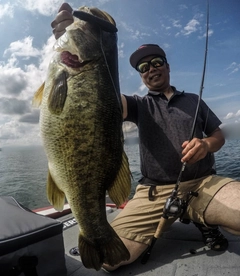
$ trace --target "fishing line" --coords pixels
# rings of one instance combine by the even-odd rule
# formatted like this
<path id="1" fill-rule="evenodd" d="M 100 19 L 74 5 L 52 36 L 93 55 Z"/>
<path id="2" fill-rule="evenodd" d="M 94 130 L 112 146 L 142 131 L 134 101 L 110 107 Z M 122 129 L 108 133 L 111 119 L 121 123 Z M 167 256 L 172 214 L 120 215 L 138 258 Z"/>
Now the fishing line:
<path id="1" fill-rule="evenodd" d="M 117 96 L 118 101 L 120 106 L 121 111 L 123 111 L 121 102 L 120 95 L 117 90 L 111 73 L 103 47 L 102 38 L 102 31 L 108 32 L 109 33 L 113 33 L 115 34 L 118 30 L 115 25 L 88 12 L 77 10 L 73 10 L 72 13 L 73 16 L 76 17 L 81 20 L 88 22 L 93 25 L 95 26 L 96 24 L 99 28 L 100 34 L 100 40 L 99 38 L 101 50 L 103 55 L 108 72 L 115 92 Z"/>

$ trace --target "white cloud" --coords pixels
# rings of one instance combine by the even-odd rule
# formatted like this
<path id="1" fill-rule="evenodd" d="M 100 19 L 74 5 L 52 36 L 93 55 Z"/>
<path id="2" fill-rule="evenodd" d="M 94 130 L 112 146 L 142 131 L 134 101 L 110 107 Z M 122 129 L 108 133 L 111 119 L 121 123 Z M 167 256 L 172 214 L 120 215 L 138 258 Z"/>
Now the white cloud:
<path id="1" fill-rule="evenodd" d="M 138 30 L 137 30 L 133 33 L 132 38 L 135 39 L 141 39 L 145 37 L 150 37 L 150 34 L 148 33 L 141 32 Z"/>
<path id="2" fill-rule="evenodd" d="M 42 49 L 36 49 L 29 46 L 25 46 L 28 51 L 24 52 L 24 43 L 16 43 L 17 47 L 10 47 L 8 51 L 11 55 L 8 61 L 4 65 L 3 62 L 0 66 L 0 95 L 8 98 L 15 97 L 27 100 L 30 98 L 43 81 L 46 76 L 46 73 L 49 62 L 52 55 L 51 51 L 53 43 L 53 39 L 51 37 L 47 42 Z M 32 56 L 37 58 L 36 66 L 32 63 L 28 65 L 26 63 L 20 68 L 20 62 L 23 57 L 27 59 Z M 29 52 L 29 56 L 27 55 Z"/>
<path id="3" fill-rule="evenodd" d="M 184 4 L 180 4 L 179 7 L 180 10 L 182 11 L 188 9 L 188 7 Z"/>
<path id="4" fill-rule="evenodd" d="M 208 37 L 212 36 L 214 32 L 212 29 L 209 29 L 208 32 Z M 206 37 L 206 33 L 205 32 L 202 36 L 198 36 L 199 39 L 205 38 Z"/>
<path id="5" fill-rule="evenodd" d="M 178 28 L 182 28 L 182 26 L 179 22 L 179 20 L 173 20 L 172 24 L 174 28 L 175 27 Z"/>
<path id="6" fill-rule="evenodd" d="M 47 68 L 50 60 L 53 53 L 52 48 L 55 41 L 54 37 L 52 35 L 41 49 L 32 47 L 33 37 L 26 37 L 20 41 L 16 41 L 10 44 L 9 48 L 5 52 L 5 56 L 10 55 L 9 59 L 4 63 L 3 61 L 0 65 L 0 109 L 1 117 L 4 117 L 3 124 L 0 128 L 0 139 L 9 144 L 13 143 L 24 144 L 32 141 L 35 143 L 40 143 L 38 118 L 39 116 L 39 110 L 33 109 L 32 106 L 32 99 L 35 92 L 44 80 L 46 78 Z M 36 63 L 24 64 L 20 67 L 22 59 L 28 60 L 31 57 L 36 57 Z"/>
<path id="7" fill-rule="evenodd" d="M 200 25 L 199 21 L 195 19 L 193 19 L 189 21 L 187 25 L 186 25 L 182 31 L 183 35 L 188 35 L 192 33 L 197 31 L 198 30 L 197 26 L 198 28 L 198 25 Z"/>
<path id="8" fill-rule="evenodd" d="M 14 144 L 21 145 L 36 144 L 40 144 L 41 142 L 39 130 L 39 125 L 33 125 L 30 129 L 29 124 L 20 123 L 16 120 L 12 120 L 12 121 L 6 123 L 2 125 L 0 125 L 0 134 L 1 144 L 7 145 L 7 144 L 11 145 Z"/>
<path id="9" fill-rule="evenodd" d="M 231 72 L 227 75 L 230 75 L 238 72 L 240 68 L 240 62 L 239 64 L 235 62 L 232 62 L 226 69 L 226 70 L 230 70 Z"/>
<path id="10" fill-rule="evenodd" d="M 232 112 L 228 113 L 224 118 L 225 119 L 230 119 L 234 117 L 234 113 Z"/>
<path id="11" fill-rule="evenodd" d="M 236 62 L 232 62 L 227 68 L 226 70 L 235 68 L 237 65 L 237 63 Z"/>
<path id="12" fill-rule="evenodd" d="M 37 49 L 32 46 L 33 38 L 31 37 L 27 37 L 19 41 L 12 42 L 7 50 L 5 50 L 5 56 L 11 54 L 6 64 L 0 64 L 0 95 L 9 96 L 13 95 L 17 96 L 21 94 L 21 97 L 29 98 L 29 93 L 31 94 L 35 90 L 37 85 L 41 83 L 45 77 L 49 62 L 54 51 L 52 50 L 55 40 L 53 36 L 51 36 L 44 45 L 42 49 Z M 36 66 L 32 63 L 28 65 L 26 63 L 21 69 L 20 65 L 21 58 L 28 59 L 31 57 L 35 57 L 37 59 Z"/>
<path id="13" fill-rule="evenodd" d="M 3 96 L 8 97 L 15 96 L 15 97 L 19 96 L 27 84 L 27 80 L 25 72 L 22 69 L 18 67 L 15 68 L 10 66 L 8 64 L 5 66 L 0 66 L 0 95 L 5 95 Z"/>
<path id="14" fill-rule="evenodd" d="M 37 12 L 43 15 L 47 16 L 51 15 L 55 15 L 60 6 L 63 2 L 62 0 L 22 0 L 18 0 L 18 3 L 25 9 L 32 12 Z"/>
<path id="15" fill-rule="evenodd" d="M 170 48 L 170 44 L 166 43 L 163 43 L 163 49 L 165 50 Z"/>
<path id="16" fill-rule="evenodd" d="M 125 30 L 123 31 L 125 31 L 131 35 L 131 39 L 140 40 L 146 37 L 150 37 L 151 36 L 148 30 L 146 32 L 140 31 L 136 28 L 137 29 L 132 28 L 128 23 L 121 21 L 123 22 L 120 22 L 121 27 Z M 137 27 L 142 30 L 146 30 L 145 26 L 139 26 L 141 27 Z"/>
<path id="17" fill-rule="evenodd" d="M 30 108 L 28 102 L 23 100 L 19 100 L 15 98 L 7 98 L 1 97 L 0 100 L 0 105 L 1 113 L 6 114 L 11 114 L 9 115 L 16 114 L 23 114 L 27 112 L 30 112 Z"/>
<path id="18" fill-rule="evenodd" d="M 118 45 L 118 57 L 120 58 L 124 58 L 125 57 L 124 52 L 124 45 L 125 47 L 124 43 L 120 43 L 122 44 Z"/>
<path id="19" fill-rule="evenodd" d="M 231 73 L 231 74 L 235 73 L 239 71 L 239 67 L 237 68 L 235 68 Z"/>
<path id="20" fill-rule="evenodd" d="M 0 4 L 0 19 L 4 17 L 4 16 L 8 16 L 12 18 L 13 18 L 13 14 L 14 6 L 12 5 L 9 2 L 5 4 Z"/>
<path id="21" fill-rule="evenodd" d="M 222 87 L 227 85 L 226 84 L 220 83 L 216 83 L 212 86 L 216 87 L 214 86 L 218 87 Z"/>
<path id="22" fill-rule="evenodd" d="M 236 117 L 240 117 L 240 110 L 238 110 L 235 115 Z"/>
<path id="23" fill-rule="evenodd" d="M 240 117 L 240 110 L 239 110 L 235 113 L 231 112 L 227 114 L 227 115 L 223 118 L 227 120 L 230 119 L 238 117 Z"/>
<path id="24" fill-rule="evenodd" d="M 13 120 L 10 122 L 8 122 L 3 125 L 0 126 L 0 139 L 8 140 L 9 139 L 18 139 L 19 137 L 18 131 L 17 130 L 19 126 L 19 123 L 17 121 Z"/>
<path id="25" fill-rule="evenodd" d="M 36 57 L 40 55 L 40 51 L 32 46 L 33 38 L 33 37 L 28 36 L 21 40 L 16 41 L 11 43 L 8 49 L 4 51 L 4 53 L 5 57 L 8 53 L 10 53 L 12 57 L 18 56 L 21 57 L 29 58 L 32 57 Z"/>
<path id="26" fill-rule="evenodd" d="M 175 34 L 176 38 L 177 37 L 181 35 L 187 36 L 193 33 L 201 31 L 200 21 L 197 19 L 201 19 L 201 14 L 196 14 L 198 15 L 195 15 L 193 19 L 192 19 L 187 23 L 185 27 Z M 179 22 L 179 21 L 174 20 L 176 21 L 173 21 L 173 26 L 179 29 L 183 27 L 182 26 Z M 211 35 L 213 33 L 212 29 L 209 33 Z"/>
<path id="27" fill-rule="evenodd" d="M 50 37 L 49 37 L 46 43 L 47 44 L 44 44 L 42 49 L 41 50 L 40 62 L 39 69 L 44 72 L 46 72 L 48 67 L 48 65 L 53 54 L 53 46 L 56 40 L 55 39 L 53 35 Z"/>
<path id="28" fill-rule="evenodd" d="M 147 89 L 146 88 L 146 87 L 144 83 L 142 83 L 139 88 L 139 89 L 141 92 Z"/>
<path id="29" fill-rule="evenodd" d="M 134 32 L 133 28 L 128 25 L 130 24 L 126 24 L 128 23 L 121 21 L 123 22 L 120 22 L 121 27 L 123 27 L 125 31 L 130 32 L 128 33 L 133 33 Z"/>

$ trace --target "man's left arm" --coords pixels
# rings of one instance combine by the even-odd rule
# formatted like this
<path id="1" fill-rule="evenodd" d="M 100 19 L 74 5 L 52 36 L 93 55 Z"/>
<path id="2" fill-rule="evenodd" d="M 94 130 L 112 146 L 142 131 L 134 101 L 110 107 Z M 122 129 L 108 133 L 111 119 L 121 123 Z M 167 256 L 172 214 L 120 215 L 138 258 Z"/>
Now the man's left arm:
<path id="1" fill-rule="evenodd" d="M 223 134 L 220 128 L 219 127 L 212 132 L 209 136 L 202 139 L 197 138 L 193 138 L 189 143 L 189 141 L 185 141 L 182 145 L 183 150 L 182 152 L 183 156 L 181 160 L 182 162 L 186 162 L 190 164 L 192 164 L 202 159 L 206 156 L 208 152 L 212 153 L 217 151 L 224 145 L 225 141 L 224 135 Z"/>

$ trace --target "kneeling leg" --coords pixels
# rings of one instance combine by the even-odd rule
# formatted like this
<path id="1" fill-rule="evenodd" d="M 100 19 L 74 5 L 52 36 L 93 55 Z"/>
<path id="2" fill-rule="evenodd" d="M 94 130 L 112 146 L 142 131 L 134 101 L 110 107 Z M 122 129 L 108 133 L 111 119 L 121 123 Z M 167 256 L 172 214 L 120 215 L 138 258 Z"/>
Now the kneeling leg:
<path id="1" fill-rule="evenodd" d="M 229 232 L 236 235 L 240 235 L 240 182 L 230 182 L 221 188 L 215 195 L 209 204 L 205 211 L 204 216 L 206 223 L 213 225 L 218 225 Z"/>

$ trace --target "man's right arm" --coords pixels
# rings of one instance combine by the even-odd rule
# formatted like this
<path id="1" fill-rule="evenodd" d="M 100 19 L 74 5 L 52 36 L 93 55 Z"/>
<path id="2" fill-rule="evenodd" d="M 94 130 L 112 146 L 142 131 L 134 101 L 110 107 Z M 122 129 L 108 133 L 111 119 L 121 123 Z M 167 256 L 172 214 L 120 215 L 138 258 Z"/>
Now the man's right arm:
<path id="1" fill-rule="evenodd" d="M 73 18 L 72 12 L 73 10 L 71 6 L 67 3 L 63 3 L 60 8 L 59 7 L 58 13 L 55 18 L 51 24 L 51 26 L 53 29 L 53 33 L 56 39 L 57 39 L 62 35 L 65 33 L 66 29 L 69 25 L 73 23 L 74 19 Z M 122 104 L 123 108 L 123 118 L 124 120 L 127 116 L 127 103 L 126 99 L 124 95 L 121 95 Z"/>

